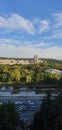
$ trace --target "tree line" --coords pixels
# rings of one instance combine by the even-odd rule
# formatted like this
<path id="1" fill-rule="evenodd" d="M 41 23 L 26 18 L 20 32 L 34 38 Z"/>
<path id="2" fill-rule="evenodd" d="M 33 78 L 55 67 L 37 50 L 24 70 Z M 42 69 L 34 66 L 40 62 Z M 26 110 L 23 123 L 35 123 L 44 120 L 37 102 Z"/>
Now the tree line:
<path id="1" fill-rule="evenodd" d="M 59 75 L 55 73 L 56 74 L 50 73 L 46 73 L 46 69 L 51 68 L 58 69 L 62 70 L 62 66 L 61 62 L 56 62 L 58 63 L 54 62 L 55 63 L 51 62 L 52 63 L 45 61 L 41 64 L 37 65 L 33 64 L 35 65 L 16 65 L 18 64 L 14 65 L 0 65 L 0 83 L 5 84 L 3 83 L 13 84 L 18 83 L 22 84 L 29 83 L 34 83 L 39 82 L 37 83 L 52 84 L 62 84 L 62 75 Z"/>

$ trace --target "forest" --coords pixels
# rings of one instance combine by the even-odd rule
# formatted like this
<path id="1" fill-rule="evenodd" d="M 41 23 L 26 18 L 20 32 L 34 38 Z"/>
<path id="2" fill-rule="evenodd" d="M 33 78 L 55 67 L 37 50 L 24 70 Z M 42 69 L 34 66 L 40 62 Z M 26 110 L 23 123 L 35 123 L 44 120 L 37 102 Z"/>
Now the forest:
<path id="1" fill-rule="evenodd" d="M 40 85 L 38 84 L 42 85 L 40 84 L 53 85 L 61 85 L 62 83 L 62 75 L 59 75 L 55 73 L 46 73 L 46 69 L 57 69 L 62 71 L 62 62 L 58 61 L 48 60 L 43 60 L 43 63 L 39 64 L 22 65 L 21 64 L 19 65 L 15 64 L 16 65 L 6 65 L 0 64 L 0 84 L 36 84 Z"/>

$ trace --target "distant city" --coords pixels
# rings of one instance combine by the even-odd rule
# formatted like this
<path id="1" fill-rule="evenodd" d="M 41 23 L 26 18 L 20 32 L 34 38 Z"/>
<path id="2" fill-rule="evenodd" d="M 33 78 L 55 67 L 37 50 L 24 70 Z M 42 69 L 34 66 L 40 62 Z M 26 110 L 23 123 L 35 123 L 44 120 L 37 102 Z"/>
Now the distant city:
<path id="1" fill-rule="evenodd" d="M 0 64 L 5 64 L 3 65 L 7 64 L 11 65 L 20 64 L 24 65 L 35 64 L 43 63 L 43 61 L 39 59 L 37 55 L 34 55 L 33 59 L 20 59 L 16 58 L 18 59 L 10 58 L 1 58 L 0 60 Z"/>

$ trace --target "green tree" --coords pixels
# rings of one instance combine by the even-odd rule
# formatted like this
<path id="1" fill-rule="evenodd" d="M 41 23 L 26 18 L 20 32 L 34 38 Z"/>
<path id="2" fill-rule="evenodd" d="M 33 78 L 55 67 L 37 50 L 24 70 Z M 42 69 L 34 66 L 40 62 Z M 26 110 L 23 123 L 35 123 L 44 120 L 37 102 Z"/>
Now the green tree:
<path id="1" fill-rule="evenodd" d="M 46 98 L 43 99 L 41 106 L 39 111 L 37 112 L 36 113 L 34 116 L 33 122 L 31 126 L 30 125 L 30 130 L 62 130 L 62 94 L 59 94 L 59 97 L 58 95 L 54 101 L 52 100 L 51 99 L 50 95 L 48 94 Z"/>
<path id="2" fill-rule="evenodd" d="M 18 69 L 15 69 L 14 74 L 14 81 L 16 82 L 20 82 L 21 75 Z"/>
<path id="3" fill-rule="evenodd" d="M 2 103 L 4 104 L 0 105 L 0 130 L 16 130 L 16 127 L 18 124 L 19 119 L 18 114 L 13 103 Z"/>
<path id="4" fill-rule="evenodd" d="M 31 76 L 30 75 L 26 75 L 26 83 L 31 82 Z"/>

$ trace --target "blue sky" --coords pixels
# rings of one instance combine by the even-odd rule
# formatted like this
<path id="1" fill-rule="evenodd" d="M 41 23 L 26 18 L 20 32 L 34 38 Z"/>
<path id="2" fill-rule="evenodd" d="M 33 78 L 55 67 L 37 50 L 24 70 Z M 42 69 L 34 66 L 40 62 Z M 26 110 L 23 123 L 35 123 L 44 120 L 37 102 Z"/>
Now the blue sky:
<path id="1" fill-rule="evenodd" d="M 36 55 L 37 53 L 38 57 L 45 58 L 49 58 L 62 59 L 62 0 L 0 0 L 0 57 L 12 57 L 29 58 L 34 57 L 35 53 Z"/>

